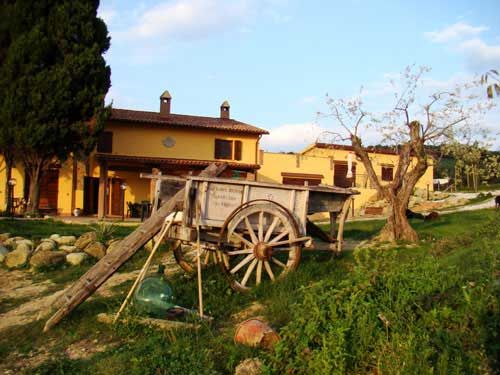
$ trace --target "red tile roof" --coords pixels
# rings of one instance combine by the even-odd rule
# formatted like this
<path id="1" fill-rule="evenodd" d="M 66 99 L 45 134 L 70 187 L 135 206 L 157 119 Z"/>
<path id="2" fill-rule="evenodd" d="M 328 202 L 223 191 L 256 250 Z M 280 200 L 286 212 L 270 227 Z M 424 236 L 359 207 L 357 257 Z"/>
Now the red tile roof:
<path id="1" fill-rule="evenodd" d="M 215 117 L 208 117 L 188 115 L 172 114 L 161 114 L 157 112 L 141 111 L 113 108 L 111 115 L 110 120 L 138 123 L 169 127 L 184 127 L 215 130 L 241 133 L 256 134 L 270 134 L 266 130 L 241 122 L 231 119 L 226 119 Z"/>
<path id="2" fill-rule="evenodd" d="M 110 162 L 128 162 L 126 163 L 134 162 L 144 164 L 174 165 L 200 167 L 205 167 L 212 163 L 227 163 L 230 169 L 246 171 L 255 171 L 261 167 L 257 164 L 251 164 L 234 162 L 207 160 L 187 159 L 169 158 L 153 157 L 137 156 L 121 155 L 102 153 L 96 153 L 97 160 L 104 160 Z"/>
<path id="3" fill-rule="evenodd" d="M 353 147 L 349 145 L 334 144 L 326 143 L 315 143 L 314 147 L 325 149 L 336 149 L 341 150 L 354 151 Z M 393 148 L 384 148 L 369 146 L 365 147 L 365 148 L 368 152 L 372 153 L 387 154 L 394 155 L 398 155 L 398 152 Z"/>

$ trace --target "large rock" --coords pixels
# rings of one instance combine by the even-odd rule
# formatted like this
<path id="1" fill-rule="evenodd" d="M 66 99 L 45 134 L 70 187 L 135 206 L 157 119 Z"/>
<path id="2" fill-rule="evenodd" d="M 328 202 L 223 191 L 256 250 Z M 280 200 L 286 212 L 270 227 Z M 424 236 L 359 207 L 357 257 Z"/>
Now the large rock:
<path id="1" fill-rule="evenodd" d="M 96 241 L 88 245 L 84 250 L 84 252 L 95 258 L 100 259 L 105 256 L 106 252 L 106 248 L 104 244 L 101 243 Z"/>
<path id="2" fill-rule="evenodd" d="M 10 238 L 10 233 L 1 233 L 0 236 L 0 242 L 4 242 Z"/>
<path id="3" fill-rule="evenodd" d="M 3 245 L 8 248 L 12 250 L 15 250 L 17 246 L 17 241 L 13 238 L 9 238 L 4 241 L 3 240 Z"/>
<path id="4" fill-rule="evenodd" d="M 30 260 L 30 265 L 35 268 L 38 268 L 52 266 L 60 264 L 64 262 L 66 258 L 66 254 L 62 251 L 39 251 L 32 256 Z"/>
<path id="5" fill-rule="evenodd" d="M 66 253 L 73 253 L 81 251 L 75 246 L 65 245 L 63 245 L 59 247 L 59 248 L 60 251 L 64 251 Z"/>
<path id="6" fill-rule="evenodd" d="M 97 237 L 96 233 L 92 231 L 91 232 L 87 232 L 83 234 L 78 238 L 74 244 L 79 250 L 83 250 L 91 243 L 95 241 L 96 241 Z"/>
<path id="7" fill-rule="evenodd" d="M 17 240 L 16 242 L 17 246 L 22 245 L 20 244 L 24 244 L 28 246 L 32 249 L 33 249 L 34 245 L 33 241 L 26 239 L 20 239 L 22 240 Z"/>
<path id="8" fill-rule="evenodd" d="M 72 265 L 79 265 L 90 256 L 87 253 L 83 252 L 77 252 L 75 253 L 67 254 L 66 257 L 67 264 L 68 263 Z"/>
<path id="9" fill-rule="evenodd" d="M 52 234 L 49 238 L 55 241 L 59 239 L 61 236 L 58 234 Z"/>
<path id="10" fill-rule="evenodd" d="M 44 241 L 39 244 L 36 248 L 34 252 L 36 253 L 40 251 L 51 251 L 56 249 L 56 245 L 54 241 L 50 240 L 48 241 Z"/>
<path id="11" fill-rule="evenodd" d="M 9 268 L 15 268 L 25 266 L 28 262 L 31 252 L 27 246 L 25 244 L 14 251 L 7 254 L 4 261 L 5 265 Z"/>
<path id="12" fill-rule="evenodd" d="M 26 251 L 31 255 L 33 249 L 29 242 L 19 242 L 16 247 L 15 250 L 16 251 L 20 250 L 21 251 Z"/>
<path id="13" fill-rule="evenodd" d="M 110 243 L 106 251 L 106 254 L 114 252 L 118 247 L 119 249 L 120 243 L 121 245 L 122 240 L 114 240 L 114 241 Z"/>
<path id="14" fill-rule="evenodd" d="M 4 261 L 6 256 L 9 252 L 9 250 L 5 247 L 1 245 L 0 246 L 0 263 L 4 263 L 2 262 Z"/>
<path id="15" fill-rule="evenodd" d="M 59 246 L 70 245 L 74 245 L 76 241 L 76 237 L 74 236 L 61 236 L 58 238 L 54 239 L 54 240 Z"/>
<path id="16" fill-rule="evenodd" d="M 249 358 L 239 363 L 235 370 L 235 375 L 261 375 L 262 373 L 262 362 L 257 358 Z"/>

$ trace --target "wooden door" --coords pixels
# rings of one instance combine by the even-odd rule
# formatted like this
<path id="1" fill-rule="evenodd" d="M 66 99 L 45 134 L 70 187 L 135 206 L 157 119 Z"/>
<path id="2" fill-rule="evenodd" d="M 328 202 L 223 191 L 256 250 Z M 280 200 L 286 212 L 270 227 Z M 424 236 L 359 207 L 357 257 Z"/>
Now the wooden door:
<path id="1" fill-rule="evenodd" d="M 45 172 L 40 182 L 40 192 L 39 209 L 45 210 L 57 213 L 58 203 L 58 190 L 59 168 L 51 168 Z"/>
<path id="2" fill-rule="evenodd" d="M 109 214 L 112 215 L 121 216 L 123 213 L 123 195 L 122 197 L 123 192 L 120 186 L 123 182 L 123 179 L 113 178 L 110 183 L 111 187 L 110 206 L 109 204 L 110 210 Z"/>
<path id="3" fill-rule="evenodd" d="M 86 176 L 84 179 L 84 207 L 83 207 L 85 215 L 92 215 L 97 214 L 98 208 L 98 200 L 99 182 L 99 178 Z"/>

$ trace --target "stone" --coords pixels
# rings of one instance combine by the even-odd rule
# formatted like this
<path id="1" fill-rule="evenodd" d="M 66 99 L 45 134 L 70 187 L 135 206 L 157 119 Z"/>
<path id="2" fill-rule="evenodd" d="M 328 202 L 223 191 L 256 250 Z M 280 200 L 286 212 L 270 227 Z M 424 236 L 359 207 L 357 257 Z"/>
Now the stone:
<path id="1" fill-rule="evenodd" d="M 3 242 L 3 245 L 6 247 L 12 249 L 10 250 L 15 250 L 17 246 L 16 240 L 13 238 L 9 238 Z"/>
<path id="2" fill-rule="evenodd" d="M 81 251 L 77 247 L 73 245 L 74 246 L 66 245 L 62 245 L 61 247 L 60 245 L 58 249 L 61 251 L 63 251 L 68 254 L 69 253 L 73 253 Z"/>
<path id="3" fill-rule="evenodd" d="M 114 240 L 114 241 L 110 243 L 106 251 L 106 254 L 111 253 L 116 250 L 119 246 L 121 244 L 122 240 Z"/>
<path id="4" fill-rule="evenodd" d="M 91 243 L 95 241 L 96 241 L 97 237 L 96 233 L 92 231 L 91 232 L 87 232 L 83 234 L 78 238 L 74 244 L 79 250 L 83 250 Z"/>
<path id="5" fill-rule="evenodd" d="M 95 258 L 100 259 L 105 256 L 106 252 L 106 246 L 101 243 L 96 241 L 88 245 L 84 250 L 84 252 Z"/>
<path id="6" fill-rule="evenodd" d="M 51 239 L 55 241 L 61 237 L 59 234 L 53 234 L 50 236 L 50 240 Z"/>
<path id="7" fill-rule="evenodd" d="M 74 245 L 76 241 L 76 237 L 74 236 L 61 236 L 58 238 L 53 240 L 60 246 L 67 245 Z"/>
<path id="8" fill-rule="evenodd" d="M 16 247 L 15 250 L 16 251 L 20 250 L 22 251 L 26 251 L 31 255 L 33 249 L 31 245 L 30 247 L 30 244 L 26 242 L 19 242 Z"/>
<path id="9" fill-rule="evenodd" d="M 8 253 L 5 258 L 4 262 L 7 267 L 10 268 L 16 268 L 24 266 L 28 263 L 29 257 L 31 253 L 31 251 L 24 245 L 25 246 L 20 246 L 20 248 Z"/>
<path id="10" fill-rule="evenodd" d="M 45 251 L 51 251 L 56 249 L 56 246 L 54 241 L 49 241 L 51 242 L 45 241 L 43 242 L 42 242 L 36 247 L 34 252 Z"/>
<path id="11" fill-rule="evenodd" d="M 62 251 L 39 251 L 32 256 L 30 260 L 30 265 L 35 268 L 38 268 L 52 266 L 60 264 L 64 262 L 66 258 L 66 254 Z"/>
<path id="12" fill-rule="evenodd" d="M 66 259 L 67 263 L 68 263 L 75 266 L 79 265 L 89 257 L 89 256 L 87 253 L 83 252 L 74 252 L 76 253 L 71 253 L 66 255 Z"/>
<path id="13" fill-rule="evenodd" d="M 33 241 L 26 239 L 20 239 L 22 240 L 17 240 L 16 243 L 18 247 L 21 244 L 25 244 L 31 248 L 32 250 L 34 246 L 34 245 Z"/>
<path id="14" fill-rule="evenodd" d="M 235 375 L 261 375 L 262 373 L 262 362 L 257 358 L 248 358 L 239 363 L 235 370 Z"/>
<path id="15" fill-rule="evenodd" d="M 9 253 L 9 250 L 5 247 L 1 245 L 0 246 L 0 263 L 3 263 L 7 254 Z"/>
<path id="16" fill-rule="evenodd" d="M 11 234 L 9 233 L 1 233 L 0 236 L 0 242 L 4 242 L 10 238 Z"/>

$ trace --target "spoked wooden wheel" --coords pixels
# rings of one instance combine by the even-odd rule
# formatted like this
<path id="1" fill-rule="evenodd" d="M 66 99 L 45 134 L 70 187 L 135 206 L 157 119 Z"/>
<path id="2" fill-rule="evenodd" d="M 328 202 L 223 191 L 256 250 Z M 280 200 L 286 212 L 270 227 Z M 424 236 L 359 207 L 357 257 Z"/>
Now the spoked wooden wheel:
<path id="1" fill-rule="evenodd" d="M 248 291 L 253 286 L 259 285 L 263 280 L 274 280 L 297 268 L 300 261 L 301 249 L 301 240 L 299 231 L 294 218 L 283 208 L 271 202 L 249 204 L 239 209 L 222 229 L 220 238 L 228 244 L 239 244 L 235 247 L 227 247 L 224 252 L 228 258 L 228 262 L 220 263 L 230 282 L 232 288 L 238 291 Z"/>
<path id="2" fill-rule="evenodd" d="M 174 256 L 177 262 L 182 269 L 187 273 L 195 273 L 197 269 L 197 247 L 186 244 L 181 243 L 181 241 L 176 241 L 173 245 L 173 250 Z M 201 263 L 202 267 L 206 267 L 213 264 L 216 264 L 224 260 L 227 262 L 227 256 L 223 255 L 221 251 L 210 250 L 205 247 L 202 247 L 201 252 Z"/>

